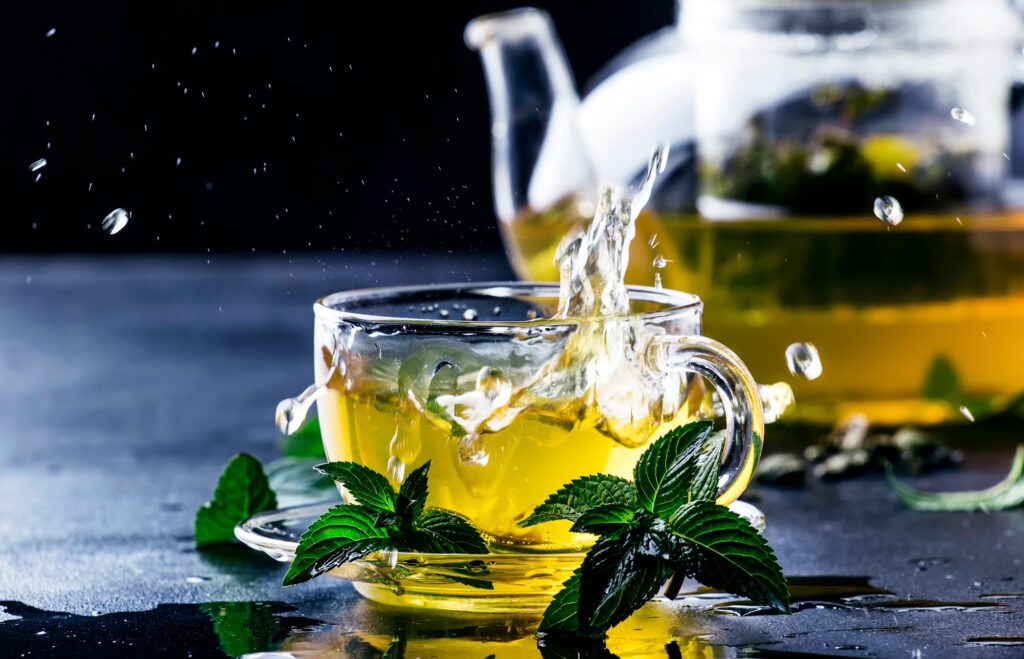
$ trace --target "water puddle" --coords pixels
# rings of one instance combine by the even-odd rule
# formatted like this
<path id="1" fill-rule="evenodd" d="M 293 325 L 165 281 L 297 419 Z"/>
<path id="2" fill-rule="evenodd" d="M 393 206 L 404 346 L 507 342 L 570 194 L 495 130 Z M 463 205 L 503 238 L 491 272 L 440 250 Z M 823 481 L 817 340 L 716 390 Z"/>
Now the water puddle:
<path id="1" fill-rule="evenodd" d="M 977 637 L 970 637 L 965 642 L 970 645 L 987 646 L 1024 646 L 1024 637 L 1020 636 L 981 636 Z"/>
<path id="2" fill-rule="evenodd" d="M 871 584 L 868 577 L 794 577 L 789 580 L 794 613 L 811 609 L 857 610 L 851 627 L 820 625 L 822 618 L 806 614 L 760 622 L 732 623 L 712 615 L 750 616 L 769 615 L 771 611 L 731 596 L 704 589 L 682 595 L 674 601 L 656 600 L 639 610 L 629 621 L 613 629 L 605 641 L 535 639 L 537 617 L 426 613 L 384 607 L 359 598 L 353 601 L 316 600 L 303 605 L 303 611 L 283 602 L 213 602 L 197 604 L 162 604 L 149 611 L 77 614 L 41 610 L 15 601 L 0 602 L 0 646 L 28 656 L 137 656 L 154 653 L 172 656 L 291 657 L 344 657 L 358 659 L 467 656 L 536 657 L 562 659 L 586 657 L 671 659 L 696 656 L 765 657 L 876 656 L 922 634 L 922 628 L 894 618 L 901 611 L 972 611 L 1011 612 L 999 599 L 1021 597 L 1015 593 L 992 593 L 980 602 L 949 602 L 898 598 L 892 592 Z M 1006 635 L 947 638 L 949 645 L 1024 646 L 1024 637 Z M 750 634 L 766 628 L 787 625 L 761 642 L 751 643 Z M 730 631 L 743 630 L 738 639 L 730 639 Z M 875 618 L 864 618 L 865 614 L 882 614 Z"/>
<path id="3" fill-rule="evenodd" d="M 982 597 L 980 601 L 944 601 L 925 599 L 899 599 L 893 592 L 870 585 L 870 577 L 853 576 L 849 577 L 792 577 L 788 579 L 793 613 L 810 609 L 825 609 L 875 611 L 986 611 L 1009 612 L 1007 604 L 991 600 L 1001 599 L 994 596 Z M 756 604 L 748 600 L 742 600 L 707 589 L 702 589 L 693 593 L 681 594 L 679 599 L 713 613 L 738 616 L 780 615 L 769 607 Z"/>
<path id="4" fill-rule="evenodd" d="M 214 602 L 199 604 L 162 604 L 150 610 L 83 615 L 42 610 L 19 602 L 0 600 L 0 647 L 4 647 L 4 656 L 44 656 L 77 657 L 84 656 L 129 657 L 144 656 L 158 650 L 157 654 L 169 656 L 237 656 L 249 653 L 276 650 L 285 639 L 298 630 L 307 630 L 323 622 L 295 615 L 296 607 L 278 602 Z"/>

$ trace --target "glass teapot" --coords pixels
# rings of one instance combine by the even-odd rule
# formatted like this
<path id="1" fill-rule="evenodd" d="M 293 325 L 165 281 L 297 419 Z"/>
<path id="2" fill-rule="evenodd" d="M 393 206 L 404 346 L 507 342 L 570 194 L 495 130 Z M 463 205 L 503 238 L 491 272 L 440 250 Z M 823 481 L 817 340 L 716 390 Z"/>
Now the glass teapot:
<path id="1" fill-rule="evenodd" d="M 759 380 L 790 379 L 783 354 L 790 342 L 815 342 L 826 370 L 815 382 L 795 382 L 798 417 L 824 422 L 852 412 L 866 412 L 881 422 L 937 422 L 963 418 L 960 407 L 970 407 L 973 416 L 1004 407 L 1024 388 L 1024 377 L 990 365 L 995 362 L 1024 373 L 1024 214 L 1014 209 L 1011 91 L 1021 72 L 1021 18 L 1006 0 L 679 0 L 676 25 L 643 39 L 614 60 L 582 101 L 547 13 L 529 8 L 477 18 L 466 27 L 465 42 L 481 54 L 491 99 L 495 209 L 511 260 L 521 277 L 557 280 L 553 259 L 559 240 L 575 223 L 589 220 L 598 182 L 631 183 L 641 174 L 654 144 L 671 143 L 670 161 L 637 228 L 626 281 L 650 284 L 655 281 L 699 294 L 708 305 L 707 332 L 737 349 Z"/>

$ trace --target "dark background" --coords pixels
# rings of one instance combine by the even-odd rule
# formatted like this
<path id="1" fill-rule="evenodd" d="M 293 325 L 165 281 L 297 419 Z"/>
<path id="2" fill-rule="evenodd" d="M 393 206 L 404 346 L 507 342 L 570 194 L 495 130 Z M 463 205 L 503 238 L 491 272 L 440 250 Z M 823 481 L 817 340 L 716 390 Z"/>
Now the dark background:
<path id="1" fill-rule="evenodd" d="M 4 94 L 0 114 L 0 197 L 3 201 L 0 253 L 62 251 L 228 251 L 427 247 L 469 250 L 498 247 L 490 190 L 489 110 L 480 62 L 462 43 L 463 26 L 474 16 L 517 6 L 515 2 L 209 3 L 156 2 L 106 4 L 23 4 L 0 25 Z M 602 1 L 548 3 L 581 87 L 611 56 L 641 36 L 673 21 L 673 0 L 641 2 Z M 118 206 L 132 212 L 127 228 L 112 237 L 99 230 L 102 219 Z M 49 160 L 38 182 L 28 166 L 41 157 Z"/>

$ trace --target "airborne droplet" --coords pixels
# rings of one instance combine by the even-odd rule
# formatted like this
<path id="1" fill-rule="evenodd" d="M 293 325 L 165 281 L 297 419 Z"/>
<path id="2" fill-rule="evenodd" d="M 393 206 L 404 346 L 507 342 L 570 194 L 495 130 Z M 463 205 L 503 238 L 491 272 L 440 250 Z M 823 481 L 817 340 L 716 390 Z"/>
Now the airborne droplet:
<path id="1" fill-rule="evenodd" d="M 969 111 L 961 107 L 957 106 L 952 108 L 950 112 L 952 118 L 968 126 L 974 126 L 976 122 L 975 116 Z"/>
<path id="2" fill-rule="evenodd" d="M 818 352 L 815 346 L 810 343 L 793 343 L 787 347 L 785 353 L 787 366 L 792 374 L 808 380 L 814 380 L 822 374 L 822 366 Z"/>
<path id="3" fill-rule="evenodd" d="M 47 158 L 41 158 L 37 160 L 30 164 L 30 171 L 34 172 L 41 169 L 47 165 Z"/>
<path id="4" fill-rule="evenodd" d="M 886 195 L 875 199 L 873 209 L 875 216 L 890 226 L 895 226 L 900 224 L 904 218 L 904 212 L 898 200 L 891 196 Z"/>
<path id="5" fill-rule="evenodd" d="M 127 225 L 129 217 L 128 212 L 122 208 L 117 208 L 109 214 L 102 220 L 101 227 L 108 235 L 113 235 L 121 231 Z"/>
<path id="6" fill-rule="evenodd" d="M 464 311 L 462 315 L 463 319 L 469 321 L 475 320 L 477 317 L 477 313 L 475 309 L 469 308 Z"/>

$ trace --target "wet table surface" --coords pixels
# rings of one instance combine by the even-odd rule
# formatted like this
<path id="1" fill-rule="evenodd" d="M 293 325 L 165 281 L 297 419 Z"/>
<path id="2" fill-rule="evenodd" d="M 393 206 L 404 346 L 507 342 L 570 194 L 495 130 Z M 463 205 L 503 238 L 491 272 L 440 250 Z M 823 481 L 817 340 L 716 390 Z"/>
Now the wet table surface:
<path id="1" fill-rule="evenodd" d="M 477 657 L 536 656 L 760 656 L 991 657 L 1024 655 L 1024 646 L 1009 644 L 1024 633 L 1024 510 L 989 513 L 914 513 L 901 508 L 880 476 L 833 483 L 812 482 L 802 491 L 757 487 L 750 495 L 769 518 L 766 534 L 793 585 L 799 610 L 793 615 L 739 615 L 743 606 L 701 611 L 684 601 L 653 603 L 612 633 L 606 648 L 543 649 L 531 638 L 536 619 L 418 615 L 367 603 L 347 584 L 328 577 L 285 590 L 279 585 L 285 567 L 241 546 L 197 554 L 191 536 L 194 511 L 210 495 L 218 473 L 232 454 L 244 449 L 269 462 L 280 454 L 272 415 L 278 399 L 299 391 L 311 380 L 312 300 L 329 291 L 372 285 L 509 278 L 503 255 L 400 254 L 374 258 L 333 254 L 321 256 L 153 257 L 0 257 L 0 646 L 5 656 L 218 656 L 268 652 L 353 657 L 399 656 Z M 1020 433 L 1011 425 L 995 429 L 969 428 L 953 435 L 968 456 L 962 469 L 914 480 L 920 486 L 962 489 L 988 486 L 1003 476 Z M 814 439 L 789 431 L 786 442 Z"/>

